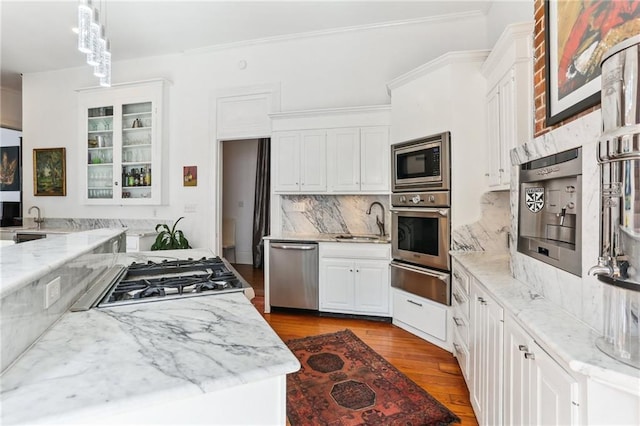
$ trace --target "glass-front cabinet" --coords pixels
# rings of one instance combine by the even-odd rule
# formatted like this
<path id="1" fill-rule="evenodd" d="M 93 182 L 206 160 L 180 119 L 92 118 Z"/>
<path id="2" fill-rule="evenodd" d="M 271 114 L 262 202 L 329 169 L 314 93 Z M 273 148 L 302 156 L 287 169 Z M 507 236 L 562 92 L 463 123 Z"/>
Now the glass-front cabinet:
<path id="1" fill-rule="evenodd" d="M 81 170 L 85 171 L 83 197 L 86 204 L 161 204 L 162 106 L 164 87 L 163 80 L 113 87 L 109 89 L 89 89 L 80 91 L 81 142 L 87 151 Z"/>

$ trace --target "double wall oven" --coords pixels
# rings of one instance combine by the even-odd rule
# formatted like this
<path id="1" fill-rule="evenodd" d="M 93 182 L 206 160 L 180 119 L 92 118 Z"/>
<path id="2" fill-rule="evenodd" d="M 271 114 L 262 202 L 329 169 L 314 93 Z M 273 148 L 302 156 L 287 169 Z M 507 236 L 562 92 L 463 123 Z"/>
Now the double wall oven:
<path id="1" fill-rule="evenodd" d="M 392 145 L 392 225 L 392 241 L 391 286 L 446 305 L 450 305 L 451 292 L 450 287 L 450 210 L 451 206 L 450 183 L 450 133 L 446 132 L 440 134 Z"/>

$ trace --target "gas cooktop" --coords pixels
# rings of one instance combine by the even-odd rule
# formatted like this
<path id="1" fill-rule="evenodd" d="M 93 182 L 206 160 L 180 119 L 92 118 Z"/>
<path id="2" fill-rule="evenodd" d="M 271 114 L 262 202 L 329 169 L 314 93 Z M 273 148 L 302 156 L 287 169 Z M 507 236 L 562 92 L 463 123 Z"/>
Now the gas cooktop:
<path id="1" fill-rule="evenodd" d="M 250 286 L 242 278 L 227 262 L 219 257 L 204 257 L 200 259 L 166 260 L 159 262 L 148 261 L 144 263 L 135 262 L 127 266 L 117 266 L 107 271 L 71 309 L 73 311 L 84 310 L 94 307 L 107 307 L 137 303 L 157 301 L 243 291 Z"/>

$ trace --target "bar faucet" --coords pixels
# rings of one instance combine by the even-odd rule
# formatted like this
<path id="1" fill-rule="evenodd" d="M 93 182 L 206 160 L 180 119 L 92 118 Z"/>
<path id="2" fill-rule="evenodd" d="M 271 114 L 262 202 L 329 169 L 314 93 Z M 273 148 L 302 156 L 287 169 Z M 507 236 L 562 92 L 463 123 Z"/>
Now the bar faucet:
<path id="1" fill-rule="evenodd" d="M 380 237 L 384 237 L 386 235 L 385 230 L 385 222 L 384 224 L 385 211 L 384 207 L 380 202 L 376 201 L 375 201 L 371 203 L 366 212 L 367 216 L 371 214 L 371 210 L 374 205 L 379 205 L 382 211 L 382 222 L 380 219 L 378 215 L 376 215 L 376 225 L 378 226 L 380 233 Z"/>
<path id="2" fill-rule="evenodd" d="M 45 220 L 45 219 L 41 217 L 41 212 L 40 208 L 36 206 L 33 206 L 29 208 L 28 213 L 32 213 L 30 212 L 34 209 L 38 210 L 37 211 L 37 216 L 34 220 L 37 226 L 38 231 L 39 230 L 41 229 L 41 225 Z"/>

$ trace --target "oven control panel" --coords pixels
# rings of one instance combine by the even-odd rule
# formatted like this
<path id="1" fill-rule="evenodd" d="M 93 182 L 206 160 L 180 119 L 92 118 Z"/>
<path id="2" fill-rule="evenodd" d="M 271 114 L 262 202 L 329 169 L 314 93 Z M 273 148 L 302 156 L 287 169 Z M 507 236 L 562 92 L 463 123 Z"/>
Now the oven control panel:
<path id="1" fill-rule="evenodd" d="M 430 192 L 408 193 L 400 193 L 392 195 L 392 207 L 446 207 L 450 206 L 450 191 L 432 191 Z"/>

